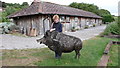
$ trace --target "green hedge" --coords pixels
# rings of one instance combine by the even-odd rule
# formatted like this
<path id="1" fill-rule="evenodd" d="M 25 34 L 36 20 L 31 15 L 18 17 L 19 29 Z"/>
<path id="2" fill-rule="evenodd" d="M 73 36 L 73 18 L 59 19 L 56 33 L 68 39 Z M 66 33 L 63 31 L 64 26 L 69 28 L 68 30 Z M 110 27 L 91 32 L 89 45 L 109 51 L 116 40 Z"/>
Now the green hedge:
<path id="1" fill-rule="evenodd" d="M 111 23 L 110 25 L 109 23 L 103 33 L 105 35 L 113 34 L 116 35 L 120 35 L 120 25 L 119 27 L 118 23 Z"/>

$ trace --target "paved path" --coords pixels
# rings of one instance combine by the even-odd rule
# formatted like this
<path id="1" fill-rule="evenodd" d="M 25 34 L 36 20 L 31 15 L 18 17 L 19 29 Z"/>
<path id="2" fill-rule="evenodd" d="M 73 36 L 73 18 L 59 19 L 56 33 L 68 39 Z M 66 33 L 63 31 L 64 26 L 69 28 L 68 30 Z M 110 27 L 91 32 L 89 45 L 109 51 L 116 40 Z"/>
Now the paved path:
<path id="1" fill-rule="evenodd" d="M 42 48 L 47 47 L 43 44 L 40 45 L 40 44 L 36 42 L 36 39 L 39 39 L 41 37 L 24 37 L 14 36 L 9 34 L 5 35 L 1 35 L 0 33 L 0 49 L 20 49 L 35 48 Z M 104 31 L 102 30 L 104 30 L 106 26 L 104 24 L 103 26 L 99 26 L 87 29 L 81 30 L 74 32 L 68 32 L 64 33 L 70 35 L 75 36 L 83 40 L 86 40 L 91 38 L 95 36 L 100 34 L 100 33 Z"/>
<path id="2" fill-rule="evenodd" d="M 66 32 L 66 34 L 74 36 L 80 38 L 81 40 L 85 40 L 89 39 L 98 35 L 102 32 L 103 32 L 106 26 L 104 25 L 102 26 L 92 27 L 92 28 L 81 30 L 74 32 Z"/>

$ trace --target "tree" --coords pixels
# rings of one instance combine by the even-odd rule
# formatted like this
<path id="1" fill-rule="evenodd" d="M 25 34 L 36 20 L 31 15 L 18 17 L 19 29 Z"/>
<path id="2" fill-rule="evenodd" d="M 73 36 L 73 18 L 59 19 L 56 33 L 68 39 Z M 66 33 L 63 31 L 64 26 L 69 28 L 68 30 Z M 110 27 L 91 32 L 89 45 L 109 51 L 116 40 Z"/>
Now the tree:
<path id="1" fill-rule="evenodd" d="M 78 8 L 78 3 L 74 2 L 69 5 L 71 7 Z"/>
<path id="2" fill-rule="evenodd" d="M 30 5 L 26 2 L 23 2 L 21 6 L 19 3 L 13 3 L 15 4 L 11 3 L 4 3 L 3 1 L 3 3 L 0 1 L 0 5 L 1 3 L 4 4 L 2 6 L 4 7 L 5 11 L 2 12 L 2 17 L 1 19 L 0 17 L 0 22 L 2 18 L 2 23 L 3 22 L 9 22 L 9 19 L 6 18 L 7 16 L 22 9 L 28 7 Z"/>
<path id="3" fill-rule="evenodd" d="M 114 21 L 114 17 L 110 15 L 103 16 L 103 19 L 102 19 L 104 23 L 109 22 L 113 22 Z"/>
<path id="4" fill-rule="evenodd" d="M 16 3 L 12 4 L 14 3 L 4 3 L 4 8 L 3 6 L 4 10 L 2 13 L 1 17 L 2 21 L 1 19 L 0 21 L 5 22 L 9 22 L 11 20 L 7 19 L 7 16 L 21 9 L 22 8 L 20 4 Z"/>
<path id="5" fill-rule="evenodd" d="M 0 7 L 5 8 L 6 7 L 5 2 L 1 2 L 0 0 Z"/>
<path id="6" fill-rule="evenodd" d="M 29 6 L 28 2 L 23 2 L 21 6 L 23 7 L 21 8 L 25 8 Z"/>
<path id="7" fill-rule="evenodd" d="M 104 9 L 100 9 L 98 13 L 100 13 L 98 15 L 102 17 L 104 18 L 102 18 L 104 23 L 107 22 L 112 22 L 116 20 L 114 18 L 109 11 Z"/>
<path id="8" fill-rule="evenodd" d="M 93 12 L 93 13 L 97 14 L 98 13 L 98 9 L 99 9 L 96 5 L 83 3 L 78 3 L 74 2 L 72 3 L 68 6 L 80 9 L 87 11 Z"/>
<path id="9" fill-rule="evenodd" d="M 21 6 L 28 6 L 30 5 L 26 2 L 23 2 Z"/>
<path id="10" fill-rule="evenodd" d="M 13 7 L 8 7 L 5 9 L 5 13 L 6 11 L 7 15 L 11 15 L 9 14 L 16 12 L 14 11 L 18 10 Z"/>
<path id="11" fill-rule="evenodd" d="M 111 14 L 108 10 L 102 9 L 101 8 L 98 12 L 100 16 L 102 16 L 111 15 Z"/>
<path id="12" fill-rule="evenodd" d="M 4 13 L 3 11 L 1 16 L 2 16 L 0 23 L 1 22 L 9 22 L 10 20 L 6 18 L 7 14 L 8 13 L 4 11 Z"/>
<path id="13" fill-rule="evenodd" d="M 81 9 L 87 11 L 92 12 L 104 18 L 102 18 L 103 20 L 103 22 L 113 22 L 114 20 L 114 18 L 108 10 L 103 9 L 99 9 L 99 7 L 93 4 L 79 3 L 74 2 L 72 3 L 68 6 L 75 8 Z"/>
<path id="14" fill-rule="evenodd" d="M 120 16 L 118 16 L 118 23 L 117 21 L 119 27 L 120 25 Z"/>

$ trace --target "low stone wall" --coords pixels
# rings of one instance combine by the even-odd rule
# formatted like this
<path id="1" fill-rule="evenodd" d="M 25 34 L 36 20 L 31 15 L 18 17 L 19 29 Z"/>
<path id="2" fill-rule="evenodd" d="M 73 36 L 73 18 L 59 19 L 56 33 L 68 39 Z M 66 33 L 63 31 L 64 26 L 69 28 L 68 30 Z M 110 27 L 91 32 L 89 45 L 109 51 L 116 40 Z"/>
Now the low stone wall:
<path id="1" fill-rule="evenodd" d="M 110 50 L 111 46 L 115 44 L 120 45 L 120 41 L 110 41 L 107 45 L 104 51 L 103 56 L 102 56 L 100 61 L 99 61 L 97 66 L 99 67 L 96 68 L 101 68 L 100 66 L 104 66 L 102 68 L 107 68 L 106 67 L 110 56 L 108 54 Z"/>
<path id="2" fill-rule="evenodd" d="M 120 35 L 105 35 L 101 37 L 113 38 L 120 38 Z"/>

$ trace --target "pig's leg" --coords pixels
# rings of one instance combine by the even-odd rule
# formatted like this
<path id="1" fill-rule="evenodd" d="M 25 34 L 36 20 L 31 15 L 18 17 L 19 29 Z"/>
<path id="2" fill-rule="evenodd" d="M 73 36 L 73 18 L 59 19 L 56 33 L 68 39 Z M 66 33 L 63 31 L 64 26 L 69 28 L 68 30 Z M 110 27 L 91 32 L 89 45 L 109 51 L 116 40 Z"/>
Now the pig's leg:
<path id="1" fill-rule="evenodd" d="M 77 58 L 77 54 L 75 50 L 76 55 L 75 56 L 75 60 Z"/>
<path id="2" fill-rule="evenodd" d="M 59 58 L 61 58 L 62 54 L 61 50 L 58 54 Z"/>
<path id="3" fill-rule="evenodd" d="M 80 50 L 78 54 L 78 60 L 81 54 L 80 53 Z"/>
<path id="4" fill-rule="evenodd" d="M 58 52 L 55 51 L 55 58 L 59 58 L 59 56 Z"/>
<path id="5" fill-rule="evenodd" d="M 79 50 L 75 50 L 76 56 L 75 55 L 76 60 L 78 56 L 78 59 L 80 55 Z"/>
<path id="6" fill-rule="evenodd" d="M 58 58 L 59 54 L 58 56 L 58 50 L 56 49 L 58 49 L 55 45 L 54 51 L 55 49 L 55 58 Z"/>
<path id="7" fill-rule="evenodd" d="M 55 59 L 57 56 L 57 52 L 55 50 Z"/>
<path id="8" fill-rule="evenodd" d="M 62 51 L 60 54 L 60 58 L 62 55 Z"/>
<path id="9" fill-rule="evenodd" d="M 61 58 L 62 52 L 56 51 L 55 54 L 55 58 Z"/>

